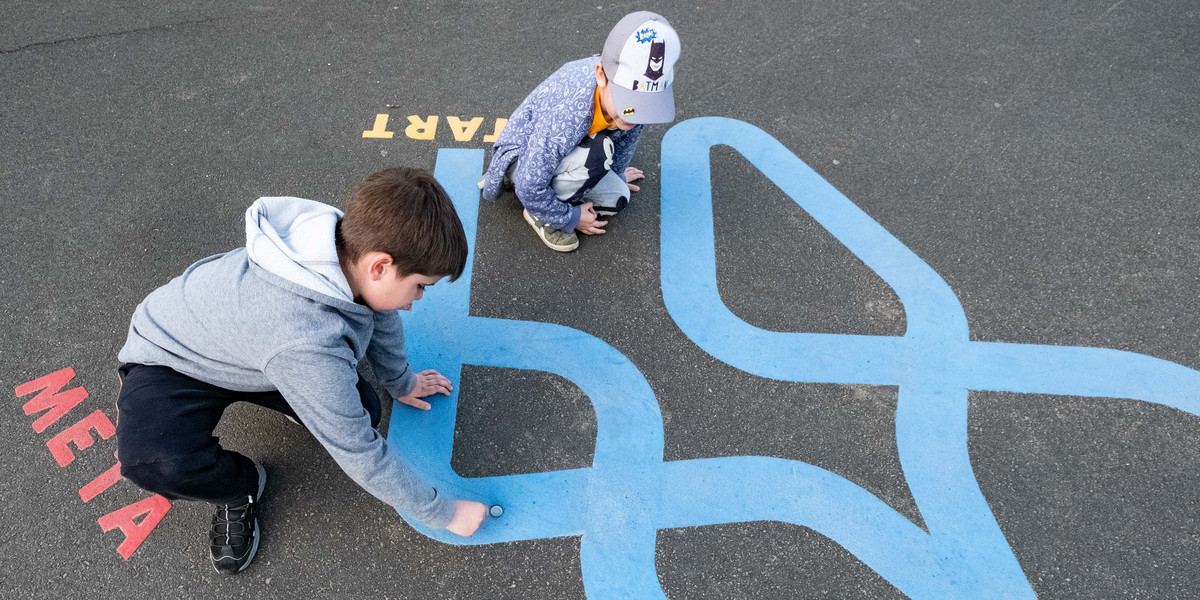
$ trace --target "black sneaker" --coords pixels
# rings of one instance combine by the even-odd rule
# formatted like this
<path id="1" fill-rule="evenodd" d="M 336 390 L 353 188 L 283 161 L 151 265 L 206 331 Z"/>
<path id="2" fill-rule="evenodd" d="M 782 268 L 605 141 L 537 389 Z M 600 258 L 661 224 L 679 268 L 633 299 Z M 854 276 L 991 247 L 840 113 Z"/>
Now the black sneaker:
<path id="1" fill-rule="evenodd" d="M 250 564 L 258 548 L 260 537 L 260 530 L 257 518 L 258 507 L 257 503 L 265 486 L 266 478 L 265 469 L 256 462 L 255 466 L 258 473 L 258 488 L 255 497 L 247 496 L 244 502 L 238 502 L 217 506 L 210 533 L 210 557 L 213 567 L 218 573 L 235 574 L 243 570 Z"/>

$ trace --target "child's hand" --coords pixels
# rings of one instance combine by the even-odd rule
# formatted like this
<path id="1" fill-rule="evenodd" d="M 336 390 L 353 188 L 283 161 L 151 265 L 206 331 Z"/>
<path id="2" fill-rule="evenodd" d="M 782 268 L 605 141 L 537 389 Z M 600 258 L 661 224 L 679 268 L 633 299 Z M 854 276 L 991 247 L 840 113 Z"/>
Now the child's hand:
<path id="1" fill-rule="evenodd" d="M 456 507 L 454 516 L 451 522 L 445 528 L 451 532 L 464 537 L 469 537 L 476 531 L 488 513 L 488 509 L 485 505 L 478 502 L 462 500 L 456 500 Z"/>
<path id="2" fill-rule="evenodd" d="M 432 406 L 419 398 L 438 393 L 449 395 L 453 390 L 451 382 L 435 370 L 430 369 L 417 374 L 416 384 L 410 394 L 398 399 L 402 403 L 424 410 L 429 410 Z"/>
<path id="3" fill-rule="evenodd" d="M 640 186 L 634 185 L 630 182 L 644 178 L 644 173 L 642 170 L 632 167 L 627 167 L 625 170 L 625 180 L 631 192 L 635 192 L 640 190 Z"/>
<path id="4" fill-rule="evenodd" d="M 606 233 L 602 228 L 609 222 L 605 221 L 598 221 L 598 216 L 595 211 L 591 201 L 581 205 L 580 219 L 576 229 L 582 233 L 589 235 Z"/>

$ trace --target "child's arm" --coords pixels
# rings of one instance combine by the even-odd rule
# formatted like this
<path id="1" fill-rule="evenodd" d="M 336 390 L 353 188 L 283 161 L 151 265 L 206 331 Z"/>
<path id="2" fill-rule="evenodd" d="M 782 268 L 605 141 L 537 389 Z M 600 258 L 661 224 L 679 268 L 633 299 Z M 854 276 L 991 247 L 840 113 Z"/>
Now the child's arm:
<path id="1" fill-rule="evenodd" d="M 627 175 L 627 170 L 636 151 L 644 125 L 638 125 L 628 131 L 621 131 L 613 134 L 614 152 L 612 170 L 628 182 Z"/>
<path id="2" fill-rule="evenodd" d="M 516 194 L 523 205 L 532 215 L 563 231 L 573 231 L 579 224 L 581 212 L 579 207 L 559 201 L 551 186 L 551 180 L 560 162 L 574 147 L 574 143 L 583 136 L 575 136 L 572 142 L 566 141 L 575 133 L 564 123 L 554 123 L 552 118 L 544 117 L 536 123 L 520 157 L 517 162 L 512 178 Z"/>
<path id="3" fill-rule="evenodd" d="M 427 370 L 414 374 L 406 358 L 405 343 L 402 321 L 396 311 L 376 312 L 373 334 L 366 353 L 374 364 L 375 372 L 380 382 L 393 396 L 397 401 L 424 410 L 429 410 L 432 406 L 421 398 L 439 393 L 449 395 L 453 390 L 451 382 L 435 370 Z"/>
<path id="4" fill-rule="evenodd" d="M 314 436 L 346 474 L 366 491 L 403 513 L 435 528 L 446 528 L 455 518 L 458 511 L 457 502 L 422 479 L 371 425 L 370 416 L 362 405 L 356 386 L 358 376 L 354 366 L 354 358 L 347 347 L 344 353 L 323 348 L 306 346 L 286 349 L 268 360 L 263 370 Z"/>
<path id="5" fill-rule="evenodd" d="M 518 161 L 513 177 L 515 191 L 523 206 L 535 217 L 563 231 L 571 231 L 579 224 L 580 214 L 579 207 L 559 201 L 550 186 L 556 164 L 546 170 L 545 163 L 537 162 L 542 156 L 534 157 L 522 156 Z"/>
<path id="6" fill-rule="evenodd" d="M 373 333 L 367 349 L 367 357 L 372 361 L 375 373 L 381 385 L 391 393 L 393 397 L 399 399 L 412 393 L 417 384 L 419 375 L 414 373 L 407 361 L 403 324 L 397 311 L 375 312 Z"/>

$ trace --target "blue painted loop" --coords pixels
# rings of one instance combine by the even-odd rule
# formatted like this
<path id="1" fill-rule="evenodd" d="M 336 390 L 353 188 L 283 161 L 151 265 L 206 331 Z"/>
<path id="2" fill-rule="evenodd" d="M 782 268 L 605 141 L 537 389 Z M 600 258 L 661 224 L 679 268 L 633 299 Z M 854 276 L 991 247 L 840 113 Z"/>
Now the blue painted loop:
<path id="1" fill-rule="evenodd" d="M 583 581 L 589 598 L 664 598 L 654 565 L 657 529 L 759 520 L 781 521 L 810 528 L 838 543 L 904 593 L 914 598 L 1033 597 L 1033 592 L 978 488 L 967 452 L 967 393 L 969 389 L 1134 398 L 1200 414 L 1200 373 L 1160 359 L 1107 349 L 970 342 L 965 314 L 952 291 L 930 267 L 772 137 L 749 123 L 709 116 L 678 123 L 663 140 L 661 268 L 664 304 L 681 331 L 709 354 L 748 373 L 781 380 L 898 386 L 896 435 L 901 464 L 926 528 L 918 527 L 858 485 L 824 469 L 798 461 L 750 456 L 662 462 L 663 426 L 656 397 L 635 365 L 605 342 L 583 332 L 554 324 L 475 317 L 469 314 L 471 266 L 456 283 L 436 285 L 405 319 L 412 365 L 439 370 L 456 384 L 453 396 L 434 400 L 432 411 L 393 410 L 390 442 L 444 493 L 505 505 L 510 516 L 486 522 L 472 538 L 465 538 L 406 519 L 426 535 L 451 544 L 479 544 L 579 535 Z M 907 330 L 901 337 L 774 332 L 747 325 L 724 306 L 717 283 L 709 157 L 712 145 L 732 146 L 893 288 L 905 307 Z M 450 466 L 462 364 L 541 370 L 567 378 L 587 394 L 596 412 L 597 438 L 591 468 L 472 479 L 459 477 Z M 454 200 L 470 241 L 476 236 L 483 150 L 441 149 L 435 175 Z"/>

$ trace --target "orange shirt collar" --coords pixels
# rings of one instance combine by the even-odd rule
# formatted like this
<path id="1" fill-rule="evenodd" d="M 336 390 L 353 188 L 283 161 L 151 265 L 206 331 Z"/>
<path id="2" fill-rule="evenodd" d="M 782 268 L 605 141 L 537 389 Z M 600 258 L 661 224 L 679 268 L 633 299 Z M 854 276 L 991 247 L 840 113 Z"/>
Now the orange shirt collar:
<path id="1" fill-rule="evenodd" d="M 598 87 L 594 96 L 594 105 L 595 105 L 593 121 L 588 135 L 593 135 L 602 130 L 609 128 L 613 123 L 613 121 L 606 119 L 603 112 Z"/>

